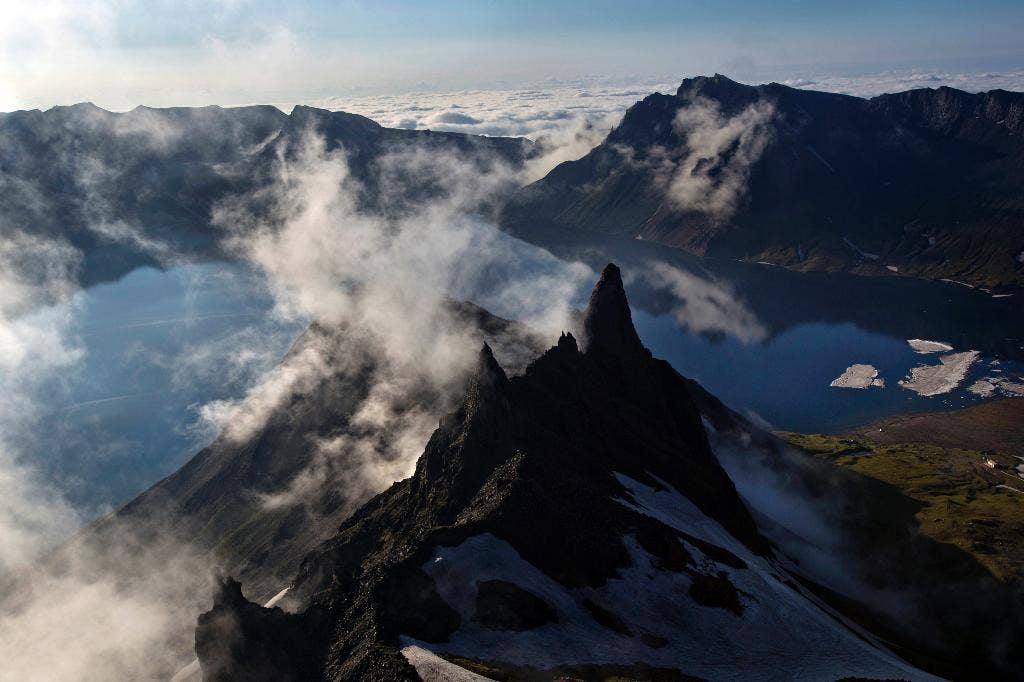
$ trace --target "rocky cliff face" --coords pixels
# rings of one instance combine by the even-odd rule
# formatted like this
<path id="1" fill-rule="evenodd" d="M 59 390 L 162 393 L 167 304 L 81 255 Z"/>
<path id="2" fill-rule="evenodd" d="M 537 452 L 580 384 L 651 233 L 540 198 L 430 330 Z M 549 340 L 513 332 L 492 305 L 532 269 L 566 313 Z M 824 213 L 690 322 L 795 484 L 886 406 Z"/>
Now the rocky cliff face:
<path id="1" fill-rule="evenodd" d="M 603 143 L 580 160 L 562 164 L 543 179 L 520 191 L 505 210 L 503 221 L 507 229 L 537 241 L 572 241 L 607 234 L 658 242 L 699 254 L 770 262 L 804 270 L 848 270 L 872 274 L 902 273 L 931 278 L 952 278 L 986 286 L 1014 288 L 1024 284 L 1023 202 L 1019 188 L 1024 180 L 1024 94 L 1001 91 L 973 94 L 946 88 L 912 91 L 866 99 L 790 88 L 777 84 L 746 86 L 718 76 L 686 79 L 674 95 L 654 94 L 635 104 Z"/>
<path id="2" fill-rule="evenodd" d="M 337 534 L 305 558 L 286 600 L 288 611 L 261 608 L 241 598 L 237 582 L 225 581 L 211 611 L 201 617 L 195 639 L 205 679 L 451 679 L 472 670 L 505 680 L 566 674 L 587 678 L 687 679 L 739 674 L 769 677 L 797 670 L 805 677 L 835 676 L 912 677 L 919 674 L 836 614 L 787 576 L 711 450 L 690 383 L 644 348 L 634 330 L 619 271 L 610 264 L 601 275 L 584 318 L 582 344 L 568 333 L 519 375 L 509 378 L 486 345 L 460 407 L 441 420 L 410 478 L 394 484 L 342 524 Z M 708 395 L 697 395 L 721 425 L 729 417 Z"/>

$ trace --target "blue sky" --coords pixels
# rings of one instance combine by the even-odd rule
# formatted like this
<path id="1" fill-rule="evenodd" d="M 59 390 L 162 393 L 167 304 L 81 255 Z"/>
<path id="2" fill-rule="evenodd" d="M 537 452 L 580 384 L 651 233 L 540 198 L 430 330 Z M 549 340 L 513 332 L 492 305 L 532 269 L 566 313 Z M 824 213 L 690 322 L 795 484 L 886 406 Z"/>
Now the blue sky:
<path id="1" fill-rule="evenodd" d="M 110 106 L 297 101 L 348 93 L 378 93 L 425 89 L 495 88 L 589 79 L 613 82 L 652 82 L 720 71 L 748 81 L 897 68 L 930 68 L 965 71 L 1024 68 L 1024 2 L 997 0 L 965 2 L 911 0 L 903 2 L 700 0 L 677 2 L 593 0 L 589 2 L 521 0 L 513 3 L 492 0 L 412 2 L 221 0 L 213 3 L 196 0 L 8 0 L 0 5 L 0 110 L 90 100 Z"/>

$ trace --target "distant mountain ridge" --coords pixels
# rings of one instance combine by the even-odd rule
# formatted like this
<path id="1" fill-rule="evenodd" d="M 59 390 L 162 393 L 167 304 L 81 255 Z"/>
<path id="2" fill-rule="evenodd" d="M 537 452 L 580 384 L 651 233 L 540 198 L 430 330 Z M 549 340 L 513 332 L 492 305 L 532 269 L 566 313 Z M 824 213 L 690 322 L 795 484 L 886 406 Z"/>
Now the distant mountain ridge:
<path id="1" fill-rule="evenodd" d="M 932 279 L 949 278 L 987 287 L 1017 288 L 1024 284 L 1024 93 L 1000 91 L 972 94 L 948 88 L 916 90 L 868 99 L 792 88 L 775 83 L 751 87 L 719 75 L 685 79 L 674 95 L 653 94 L 631 107 L 601 145 L 579 160 L 563 163 L 545 177 L 515 194 L 503 214 L 503 224 L 509 231 L 535 241 L 580 241 L 595 233 L 654 241 L 699 254 L 768 262 L 804 270 L 846 270 L 870 274 L 900 273 Z M 736 189 L 725 211 L 673 201 L 672 187 L 682 192 L 712 193 Z"/>
<path id="2" fill-rule="evenodd" d="M 1024 285 L 1024 93 L 997 90 L 974 94 L 947 88 L 914 90 L 867 99 L 771 84 L 750 86 L 717 75 L 685 79 L 674 95 L 652 94 L 631 107 L 603 143 L 579 160 L 562 163 L 541 180 L 522 188 L 501 183 L 483 207 L 489 215 L 501 208 L 500 225 L 535 243 L 584 242 L 596 235 L 644 239 L 698 254 L 767 262 L 791 268 L 950 279 L 1003 291 Z M 266 182 L 278 149 L 292 149 L 306 132 L 321 133 L 329 150 L 344 146 L 353 177 L 361 183 L 360 208 L 394 214 L 410 210 L 443 182 L 444 165 L 421 164 L 390 175 L 403 191 L 382 193 L 376 161 L 392 151 L 444 152 L 485 174 L 501 163 L 514 170 L 540 152 L 530 140 L 386 128 L 363 116 L 298 106 L 288 115 L 271 106 L 138 109 L 114 114 L 87 103 L 41 111 L 19 111 L 0 115 L 0 214 L 5 228 L 65 238 L 83 252 L 82 283 L 119 277 L 136 266 L 157 263 L 161 244 L 184 258 L 228 258 L 210 221 L 210 210 L 219 200 Z"/>
<path id="3" fill-rule="evenodd" d="M 79 277 L 85 285 L 122 276 L 136 267 L 156 264 L 162 259 L 220 259 L 230 257 L 221 244 L 223 233 L 211 224 L 212 210 L 219 201 L 270 183 L 278 153 L 292 158 L 309 134 L 323 140 L 327 152 L 343 147 L 351 178 L 360 183 L 361 209 L 398 212 L 438 191 L 438 177 L 430 173 L 394 173 L 387 179 L 399 185 L 380 197 L 378 162 L 388 154 L 414 148 L 434 154 L 448 154 L 482 174 L 501 164 L 517 170 L 534 149 L 530 140 L 386 128 L 363 116 L 298 106 L 288 115 L 273 106 L 178 108 L 158 109 L 143 107 L 117 114 L 86 103 L 40 110 L 10 112 L 0 118 L 0 229 L 68 241 L 83 254 Z M 506 193 L 499 189 L 494 202 Z"/>

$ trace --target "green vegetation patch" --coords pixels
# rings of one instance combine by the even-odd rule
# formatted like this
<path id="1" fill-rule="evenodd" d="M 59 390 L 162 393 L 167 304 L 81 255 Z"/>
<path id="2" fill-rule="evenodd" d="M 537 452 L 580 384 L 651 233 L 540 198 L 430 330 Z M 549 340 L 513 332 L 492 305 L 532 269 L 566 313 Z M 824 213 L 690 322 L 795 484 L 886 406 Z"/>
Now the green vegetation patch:
<path id="1" fill-rule="evenodd" d="M 999 453 L 940 447 L 917 443 L 878 444 L 859 436 L 834 436 L 780 432 L 778 436 L 815 457 L 895 487 L 908 497 L 923 504 L 916 516 L 922 533 L 937 541 L 954 545 L 970 554 L 996 576 L 1004 581 L 1024 578 L 1024 494 L 1012 489 L 1024 490 L 1024 479 L 1019 478 L 1015 468 L 1022 461 Z"/>

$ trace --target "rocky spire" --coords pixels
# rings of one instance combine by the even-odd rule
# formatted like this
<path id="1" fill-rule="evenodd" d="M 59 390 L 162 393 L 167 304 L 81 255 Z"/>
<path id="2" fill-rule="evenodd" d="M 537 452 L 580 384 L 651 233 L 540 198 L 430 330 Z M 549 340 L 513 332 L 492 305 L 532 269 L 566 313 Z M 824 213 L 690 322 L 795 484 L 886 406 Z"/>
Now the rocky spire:
<path id="1" fill-rule="evenodd" d="M 643 347 L 634 327 L 619 268 L 610 262 L 604 269 L 599 280 L 593 289 L 583 322 L 584 342 L 587 354 L 629 355 L 644 351 Z"/>
<path id="2" fill-rule="evenodd" d="M 467 502 L 493 470 L 512 455 L 512 418 L 508 392 L 509 380 L 494 356 L 489 346 L 485 343 L 479 353 L 477 368 L 469 383 L 464 401 L 459 409 L 443 418 L 418 463 L 412 486 L 424 496 L 424 507 L 429 508 L 441 519 L 447 512 Z"/>
<path id="3" fill-rule="evenodd" d="M 490 346 L 484 342 L 478 356 L 478 362 L 475 379 L 476 382 L 483 382 L 488 385 L 496 383 L 500 385 L 507 382 L 507 377 L 504 371 L 496 359 Z"/>

